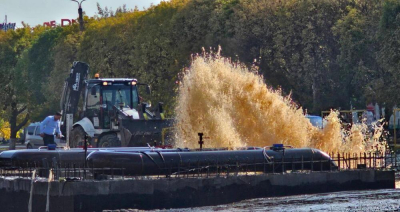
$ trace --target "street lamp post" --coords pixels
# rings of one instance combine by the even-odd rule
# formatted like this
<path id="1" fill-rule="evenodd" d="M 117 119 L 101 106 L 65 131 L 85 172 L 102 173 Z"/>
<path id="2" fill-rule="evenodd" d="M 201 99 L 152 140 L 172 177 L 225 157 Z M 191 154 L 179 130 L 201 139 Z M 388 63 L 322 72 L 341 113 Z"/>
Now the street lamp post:
<path id="1" fill-rule="evenodd" d="M 81 5 L 85 0 L 81 0 L 80 2 L 77 0 L 70 0 L 76 2 L 77 2 L 79 7 L 78 9 L 79 19 L 78 19 L 80 27 L 80 31 L 83 32 L 84 30 L 83 14 Z"/>

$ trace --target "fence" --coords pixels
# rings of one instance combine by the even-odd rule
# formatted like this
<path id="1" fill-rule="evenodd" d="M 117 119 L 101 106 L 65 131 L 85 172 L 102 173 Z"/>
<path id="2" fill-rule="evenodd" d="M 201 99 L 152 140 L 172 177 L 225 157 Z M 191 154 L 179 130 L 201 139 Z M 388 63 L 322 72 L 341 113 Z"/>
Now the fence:
<path id="1" fill-rule="evenodd" d="M 336 163 L 338 167 L 338 170 L 345 169 L 351 169 L 372 168 L 378 169 L 383 168 L 391 168 L 395 169 L 399 168 L 400 163 L 397 154 L 393 152 L 387 153 L 386 154 L 379 152 L 370 152 L 366 153 L 339 153 L 335 154 L 331 153 L 330 156 Z"/>
<path id="2" fill-rule="evenodd" d="M 158 174 L 154 175 L 130 175 L 125 168 L 119 168 L 117 164 L 111 167 L 95 168 L 89 164 L 50 163 L 45 168 L 36 166 L 36 164 L 26 164 L 20 167 L 4 167 L 0 168 L 0 177 L 25 178 L 32 178 L 32 173 L 36 170 L 37 179 L 44 178 L 48 178 L 51 173 L 54 180 L 64 181 L 85 180 L 104 180 L 147 179 L 176 178 L 198 178 L 225 177 L 241 175 L 255 175 L 272 173 L 316 172 L 325 171 L 335 171 L 359 169 L 392 169 L 397 170 L 400 165 L 399 159 L 396 153 L 389 153 L 385 154 L 377 152 L 355 154 L 345 153 L 330 153 L 331 160 L 302 160 L 296 160 L 288 158 L 280 160 L 271 159 L 271 161 L 262 163 L 253 163 L 249 162 L 243 163 L 239 162 L 235 162 L 228 164 L 219 164 L 217 163 L 204 165 L 200 165 L 195 162 L 183 167 L 164 167 L 158 169 Z M 332 164 L 332 161 L 337 164 Z"/>

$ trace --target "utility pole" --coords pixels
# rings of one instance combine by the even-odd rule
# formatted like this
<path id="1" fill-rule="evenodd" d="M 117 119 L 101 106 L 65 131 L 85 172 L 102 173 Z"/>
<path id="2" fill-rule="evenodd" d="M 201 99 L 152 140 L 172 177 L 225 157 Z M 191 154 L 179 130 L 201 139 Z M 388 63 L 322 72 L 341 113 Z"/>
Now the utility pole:
<path id="1" fill-rule="evenodd" d="M 83 14 L 82 8 L 81 6 L 82 2 L 86 1 L 85 0 L 81 0 L 80 2 L 77 0 L 70 0 L 76 2 L 77 2 L 79 7 L 78 10 L 79 17 L 78 20 L 80 27 L 80 31 L 83 32 L 84 30 Z"/>

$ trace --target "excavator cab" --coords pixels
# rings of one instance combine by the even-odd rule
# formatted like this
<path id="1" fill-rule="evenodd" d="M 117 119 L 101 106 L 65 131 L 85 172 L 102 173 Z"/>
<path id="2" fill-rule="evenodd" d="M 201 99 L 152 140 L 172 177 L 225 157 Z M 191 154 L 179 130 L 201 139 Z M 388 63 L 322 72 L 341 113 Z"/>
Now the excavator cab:
<path id="1" fill-rule="evenodd" d="M 116 109 L 125 111 L 129 111 L 134 119 L 139 119 L 138 109 L 139 101 L 138 92 L 136 86 L 136 79 L 117 79 L 102 79 L 88 80 L 88 90 L 86 100 L 85 117 L 88 117 L 92 122 L 95 129 L 115 129 L 115 123 L 112 123 L 115 118 L 116 113 Z"/>
<path id="2" fill-rule="evenodd" d="M 61 107 L 64 113 L 62 120 L 64 124 L 63 129 L 70 147 L 74 147 L 83 146 L 85 138 L 89 139 L 90 145 L 100 147 L 137 146 L 146 146 L 149 144 L 157 144 L 161 142 L 161 135 L 163 129 L 170 126 L 173 121 L 164 119 L 162 104 L 160 102 L 158 108 L 151 110 L 145 102 L 141 102 L 138 90 L 138 86 L 146 86 L 147 93 L 150 93 L 150 85 L 138 83 L 135 78 L 100 78 L 97 73 L 94 79 L 88 79 L 89 67 L 86 63 L 78 62 L 74 62 L 71 71 L 70 76 L 66 79 L 61 102 Z M 79 121 L 75 122 L 73 120 L 74 115 L 78 109 L 78 103 L 81 98 L 82 102 L 79 117 Z"/>

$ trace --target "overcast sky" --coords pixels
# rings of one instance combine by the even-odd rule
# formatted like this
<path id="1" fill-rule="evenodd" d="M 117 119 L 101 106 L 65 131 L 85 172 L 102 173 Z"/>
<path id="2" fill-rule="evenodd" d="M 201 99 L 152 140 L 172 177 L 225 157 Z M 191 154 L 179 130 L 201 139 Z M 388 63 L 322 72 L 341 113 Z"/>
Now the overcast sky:
<path id="1" fill-rule="evenodd" d="M 45 22 L 49 22 L 55 20 L 57 24 L 60 24 L 61 19 L 76 19 L 78 16 L 78 4 L 69 0 L 0 0 L 0 23 L 3 23 L 5 19 L 5 15 L 7 15 L 8 23 L 16 23 L 18 28 L 21 26 L 21 22 L 23 21 L 33 27 L 39 24 L 41 25 Z M 105 7 L 111 8 L 114 10 L 125 3 L 128 9 L 133 9 L 136 5 L 141 10 L 150 6 L 152 3 L 156 5 L 162 0 L 87 0 L 82 3 L 83 11 L 89 16 L 94 16 L 97 12 L 97 1 L 103 9 Z"/>

